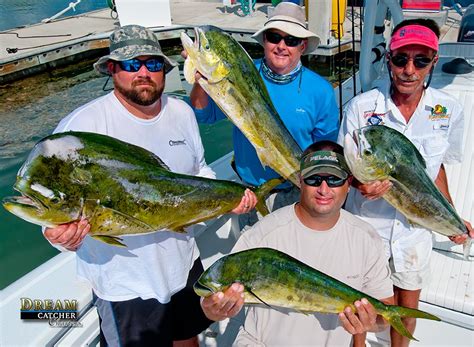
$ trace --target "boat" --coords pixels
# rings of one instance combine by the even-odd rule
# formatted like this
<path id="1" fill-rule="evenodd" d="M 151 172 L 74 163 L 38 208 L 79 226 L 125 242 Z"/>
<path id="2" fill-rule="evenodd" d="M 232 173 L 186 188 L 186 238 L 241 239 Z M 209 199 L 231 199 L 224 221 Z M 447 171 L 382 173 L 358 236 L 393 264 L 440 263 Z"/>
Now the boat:
<path id="1" fill-rule="evenodd" d="M 91 289 L 87 284 L 77 280 L 75 276 L 75 253 L 65 252 L 54 257 L 19 279 L 0 292 L 0 346 L 46 345 L 51 346 L 99 346 L 99 329 L 97 312 L 91 301 Z M 422 291 L 420 309 L 441 317 L 442 322 L 419 320 L 415 334 L 419 341 L 412 344 L 418 346 L 472 346 L 474 335 L 474 263 L 463 259 L 460 246 L 455 246 L 446 238 L 433 234 L 434 244 L 432 263 L 433 278 L 428 288 Z M 455 96 L 465 107 L 464 161 L 460 164 L 447 167 L 449 186 L 457 211 L 467 220 L 474 221 L 474 140 L 471 136 L 474 132 L 474 72 L 455 74 L 443 72 L 443 65 L 457 57 L 474 61 L 474 42 L 451 42 L 440 44 L 440 60 L 434 72 L 432 86 Z M 398 2 L 389 0 L 367 0 L 365 6 L 365 24 L 367 32 L 362 33 L 360 70 L 354 79 L 346 80 L 336 90 L 342 106 L 354 95 L 386 81 L 387 74 L 384 68 L 383 54 L 377 54 L 373 49 L 382 49 L 383 35 L 376 37 L 372 34 L 374 26 L 384 24 L 388 8 L 395 23 L 404 17 Z M 204 267 L 210 266 L 213 262 L 229 252 L 240 235 L 237 217 L 232 215 L 224 215 L 215 219 L 196 225 L 195 233 Z M 35 322 L 22 320 L 20 316 L 20 304 L 23 299 L 77 301 L 78 321 L 68 324 L 59 324 L 52 322 Z M 237 328 L 225 320 L 214 324 L 199 336 L 201 346 L 230 346 Z M 219 179 L 239 181 L 230 166 L 231 152 L 211 164 Z M 390 345 L 387 332 L 379 334 L 368 333 L 366 345 L 375 346 Z M 180 76 L 175 76 L 165 92 L 179 89 Z M 160 30 L 166 34 L 166 28 Z"/>

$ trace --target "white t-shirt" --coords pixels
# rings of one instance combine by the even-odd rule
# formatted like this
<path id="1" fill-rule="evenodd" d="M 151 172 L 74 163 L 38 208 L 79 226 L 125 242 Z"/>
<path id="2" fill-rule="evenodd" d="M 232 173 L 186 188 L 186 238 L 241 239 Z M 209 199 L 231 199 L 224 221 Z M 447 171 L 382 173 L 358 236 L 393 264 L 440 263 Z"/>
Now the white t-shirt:
<path id="1" fill-rule="evenodd" d="M 316 231 L 303 225 L 295 214 L 295 204 L 282 208 L 268 215 L 241 236 L 234 247 L 233 252 L 260 247 L 267 247 L 279 250 L 369 295 L 379 299 L 391 297 L 393 292 L 388 264 L 383 253 L 382 241 L 373 228 L 367 223 L 343 210 L 338 221 L 334 227 L 326 231 Z M 278 310 L 260 306 L 246 306 L 244 325 L 240 329 L 234 346 L 349 346 L 352 337 L 340 324 L 337 314 L 305 314 L 279 308 Z"/>
<path id="2" fill-rule="evenodd" d="M 155 233 L 122 237 L 128 248 L 122 248 L 106 244 L 87 236 L 77 252 L 77 270 L 78 276 L 87 280 L 99 298 L 110 301 L 124 301 L 139 297 L 143 299 L 155 298 L 164 303 L 169 302 L 171 296 L 185 286 L 189 271 L 199 255 L 192 232 L 184 234 L 168 231 L 161 231 Z M 205 163 L 204 152 L 194 114 L 191 108 L 182 101 L 163 95 L 161 112 L 152 119 L 146 120 L 135 117 L 121 104 L 113 92 L 112 92 L 77 109 L 61 121 L 54 132 L 83 131 L 104 134 L 144 148 L 158 155 L 172 171 L 191 175 L 215 178 L 215 174 Z"/>
<path id="3" fill-rule="evenodd" d="M 338 141 L 342 146 L 345 134 L 365 126 L 382 124 L 403 133 L 415 146 L 426 161 L 427 173 L 433 180 L 437 177 L 441 164 L 450 164 L 460 162 L 462 158 L 463 116 L 462 106 L 452 96 L 430 87 L 426 90 L 417 108 L 408 123 L 392 100 L 389 94 L 389 87 L 375 89 L 355 97 L 349 102 L 344 111 L 344 115 L 339 134 Z M 349 192 L 345 208 L 373 225 L 384 241 L 387 257 L 392 257 L 396 272 L 417 271 L 429 265 L 432 246 L 431 232 L 423 228 L 410 226 L 405 217 L 383 199 L 371 200 L 365 199 L 358 190 L 354 189 Z"/>

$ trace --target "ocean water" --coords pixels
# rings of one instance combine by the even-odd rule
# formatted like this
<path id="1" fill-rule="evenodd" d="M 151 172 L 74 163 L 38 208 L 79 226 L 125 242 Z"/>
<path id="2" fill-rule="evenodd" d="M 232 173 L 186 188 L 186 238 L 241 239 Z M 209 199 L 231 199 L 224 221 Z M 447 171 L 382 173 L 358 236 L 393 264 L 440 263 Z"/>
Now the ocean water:
<path id="1" fill-rule="evenodd" d="M 32 24 L 39 23 L 44 19 L 49 18 L 68 7 L 70 2 L 74 3 L 78 0 L 2 0 L 0 3 L 0 31 L 19 27 Z M 75 10 L 71 9 L 62 16 L 61 18 L 108 7 L 106 0 L 82 0 L 75 6 Z"/>

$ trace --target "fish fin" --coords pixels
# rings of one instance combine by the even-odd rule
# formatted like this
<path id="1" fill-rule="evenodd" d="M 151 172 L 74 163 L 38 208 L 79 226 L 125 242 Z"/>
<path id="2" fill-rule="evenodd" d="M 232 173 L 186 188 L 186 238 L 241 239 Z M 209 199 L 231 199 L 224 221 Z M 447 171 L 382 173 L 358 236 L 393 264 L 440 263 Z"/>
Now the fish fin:
<path id="1" fill-rule="evenodd" d="M 99 241 L 106 243 L 110 245 L 121 247 L 126 247 L 126 245 L 122 242 L 120 242 L 124 240 L 118 237 L 103 235 L 91 235 L 91 237 Z"/>
<path id="2" fill-rule="evenodd" d="M 252 295 L 260 302 L 264 304 L 266 306 L 270 308 L 272 308 L 272 306 L 271 306 L 258 297 L 251 289 L 247 288 L 245 289 Z"/>
<path id="3" fill-rule="evenodd" d="M 380 313 L 400 335 L 404 336 L 412 340 L 419 341 L 413 337 L 411 333 L 407 330 L 401 319 L 403 317 L 407 317 L 428 319 L 438 321 L 442 321 L 439 317 L 423 311 L 400 306 L 388 306 L 386 311 Z"/>
<path id="4" fill-rule="evenodd" d="M 196 69 L 193 62 L 189 58 L 185 60 L 183 71 L 184 75 L 184 76 L 186 80 L 189 84 L 193 84 L 195 83 L 195 79 Z"/>
<path id="5" fill-rule="evenodd" d="M 388 321 L 393 328 L 401 335 L 407 337 L 408 339 L 418 341 L 410 332 L 405 326 L 402 321 L 400 316 L 395 316 L 388 319 Z"/>
<path id="6" fill-rule="evenodd" d="M 264 216 L 268 214 L 269 214 L 268 208 L 267 207 L 265 203 L 265 199 L 272 189 L 286 180 L 282 178 L 276 178 L 278 179 L 273 179 L 268 181 L 261 185 L 254 191 L 258 199 L 257 206 L 256 204 L 256 209 Z"/>
<path id="7" fill-rule="evenodd" d="M 464 258 L 465 260 L 469 260 L 470 256 L 470 252 L 472 244 L 473 239 L 472 238 L 468 236 L 467 240 L 464 242 L 463 247 L 463 252 Z"/>
<path id="8" fill-rule="evenodd" d="M 271 212 L 267 209 L 269 208 L 266 206 L 265 200 L 263 200 L 259 199 L 255 207 L 259 213 L 263 216 L 265 216 L 269 214 Z"/>
<path id="9" fill-rule="evenodd" d="M 185 226 L 182 225 L 178 227 L 176 227 L 170 226 L 166 228 L 169 230 L 171 230 L 178 233 L 186 233 L 186 230 L 184 228 L 190 225 L 193 225 L 194 224 L 189 224 L 189 225 L 185 225 Z"/>
<path id="10" fill-rule="evenodd" d="M 156 155 L 153 154 L 153 155 L 155 159 L 161 167 L 169 171 L 171 171 L 168 165 L 164 163 L 162 159 Z"/>
<path id="11" fill-rule="evenodd" d="M 102 206 L 99 201 L 88 200 L 84 205 L 83 214 L 88 220 L 91 227 L 92 235 L 121 235 L 154 232 L 156 229 L 134 217 L 113 209 Z"/>
<path id="12" fill-rule="evenodd" d="M 256 150 L 257 156 L 260 162 L 264 168 L 270 167 L 269 163 L 266 161 L 264 156 L 263 152 L 258 150 L 259 146 L 260 148 L 264 147 L 264 143 L 260 140 L 262 139 L 254 138 L 252 140 L 252 144 L 253 146 Z"/>

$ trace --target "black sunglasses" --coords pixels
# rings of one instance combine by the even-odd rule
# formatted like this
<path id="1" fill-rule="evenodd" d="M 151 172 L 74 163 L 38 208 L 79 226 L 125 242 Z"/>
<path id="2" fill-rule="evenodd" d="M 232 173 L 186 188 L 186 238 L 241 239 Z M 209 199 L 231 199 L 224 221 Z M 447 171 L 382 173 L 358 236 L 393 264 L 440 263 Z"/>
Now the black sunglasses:
<path id="1" fill-rule="evenodd" d="M 413 63 L 416 68 L 421 69 L 426 68 L 434 59 L 434 57 L 431 58 L 427 56 L 423 55 L 418 55 L 413 58 Z M 401 68 L 406 66 L 411 58 L 404 54 L 398 54 L 396 55 L 389 55 L 390 59 L 393 64 L 394 65 Z"/>
<path id="2" fill-rule="evenodd" d="M 129 72 L 135 72 L 139 71 L 142 66 L 145 65 L 149 72 L 158 72 L 162 70 L 164 65 L 164 59 L 160 58 L 153 57 L 146 60 L 132 59 L 121 61 L 116 62 L 122 70 Z"/>
<path id="3" fill-rule="evenodd" d="M 304 183 L 307 185 L 315 187 L 319 187 L 322 183 L 324 181 L 327 183 L 328 187 L 341 187 L 346 182 L 347 178 L 346 179 L 340 178 L 336 176 L 327 176 L 313 175 L 311 176 L 303 179 Z"/>
<path id="4" fill-rule="evenodd" d="M 267 41 L 273 44 L 278 44 L 283 39 L 287 47 L 295 47 L 301 44 L 303 40 L 302 38 L 295 37 L 290 35 L 286 36 L 283 36 L 277 33 L 269 31 L 265 31 L 265 37 Z"/>

